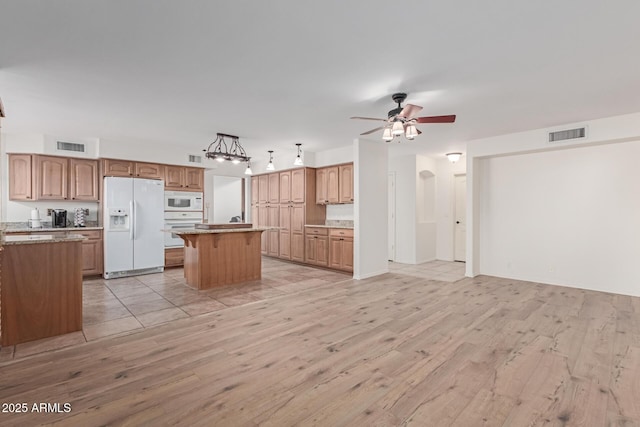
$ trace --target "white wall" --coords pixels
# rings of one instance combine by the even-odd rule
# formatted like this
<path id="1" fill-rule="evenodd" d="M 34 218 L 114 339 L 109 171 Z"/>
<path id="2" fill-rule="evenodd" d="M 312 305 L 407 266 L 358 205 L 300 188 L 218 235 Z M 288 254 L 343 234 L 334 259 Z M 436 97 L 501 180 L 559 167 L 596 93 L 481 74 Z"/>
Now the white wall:
<path id="1" fill-rule="evenodd" d="M 242 182 L 241 178 L 233 177 L 213 176 L 213 193 L 212 208 L 209 215 L 209 221 L 217 224 L 230 222 L 230 219 L 235 216 L 241 216 L 242 206 Z"/>
<path id="2" fill-rule="evenodd" d="M 374 276 L 388 272 L 387 233 L 387 145 L 362 139 L 357 139 L 354 143 L 354 193 L 355 197 L 354 216 L 354 278 L 361 279 Z"/>
<path id="3" fill-rule="evenodd" d="M 436 201 L 435 205 L 436 227 L 436 256 L 437 260 L 454 261 L 454 253 L 455 189 L 454 177 L 457 175 L 462 175 L 466 173 L 466 167 L 465 156 L 454 165 L 445 158 L 439 159 L 436 164 Z"/>
<path id="4" fill-rule="evenodd" d="M 640 203 L 637 196 L 640 177 L 636 161 L 640 153 L 640 113 L 592 121 L 588 123 L 588 139 L 550 145 L 546 140 L 549 128 L 469 142 L 467 164 L 467 275 L 486 274 L 640 296 L 640 272 L 632 266 L 640 256 Z M 574 128 L 584 123 L 573 123 L 561 128 Z"/>
<path id="5" fill-rule="evenodd" d="M 350 144 L 343 147 L 322 151 L 316 152 L 315 155 L 315 162 L 313 165 L 315 167 L 320 167 L 333 165 L 341 163 L 346 163 L 354 161 L 354 154 L 353 145 Z M 310 163 L 309 166 L 312 166 Z"/>
<path id="6" fill-rule="evenodd" d="M 326 220 L 348 220 L 353 221 L 354 217 L 354 204 L 342 204 L 338 205 L 326 205 Z"/>
<path id="7" fill-rule="evenodd" d="M 416 205 L 416 155 L 406 155 L 404 156 L 390 158 L 388 164 L 388 171 L 395 172 L 396 186 L 396 193 L 395 197 L 396 203 L 396 215 L 395 228 L 396 232 L 395 245 L 395 261 L 401 263 L 415 264 L 416 260 L 416 214 L 417 210 Z"/>

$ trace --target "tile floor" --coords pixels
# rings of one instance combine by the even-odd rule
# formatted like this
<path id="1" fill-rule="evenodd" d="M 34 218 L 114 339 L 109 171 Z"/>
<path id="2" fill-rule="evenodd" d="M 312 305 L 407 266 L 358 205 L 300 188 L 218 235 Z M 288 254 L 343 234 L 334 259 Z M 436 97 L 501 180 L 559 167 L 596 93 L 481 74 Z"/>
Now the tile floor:
<path id="1" fill-rule="evenodd" d="M 197 292 L 186 285 L 181 268 L 168 269 L 163 273 L 108 280 L 97 278 L 83 281 L 83 331 L 21 344 L 0 348 L 0 362 L 30 356 L 35 354 L 112 336 L 128 334 L 160 324 L 200 315 L 239 305 L 276 297 L 306 289 L 350 279 L 352 275 L 290 263 L 263 257 L 263 276 L 262 280 Z M 437 261 L 416 265 L 389 263 L 390 272 L 401 272 L 407 275 L 441 281 L 454 282 L 464 277 L 464 263 Z"/>

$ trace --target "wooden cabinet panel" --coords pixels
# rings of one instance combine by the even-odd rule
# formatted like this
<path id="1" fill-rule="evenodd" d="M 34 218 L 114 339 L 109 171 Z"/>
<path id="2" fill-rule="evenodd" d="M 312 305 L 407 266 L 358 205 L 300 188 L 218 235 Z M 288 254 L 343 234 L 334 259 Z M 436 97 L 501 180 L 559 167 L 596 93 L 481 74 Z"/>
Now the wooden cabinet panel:
<path id="1" fill-rule="evenodd" d="M 273 230 L 268 230 L 263 233 L 268 235 L 268 241 L 267 254 L 270 256 L 279 256 L 279 229 Z M 269 206 L 265 209 L 268 211 L 268 226 L 273 227 L 279 227 L 279 206 Z"/>
<path id="2" fill-rule="evenodd" d="M 327 195 L 327 172 L 326 168 L 316 169 L 316 204 L 325 204 L 328 202 Z"/>
<path id="3" fill-rule="evenodd" d="M 33 157 L 29 154 L 8 154 L 9 168 L 9 200 L 33 200 L 34 196 L 32 176 L 32 163 Z"/>
<path id="4" fill-rule="evenodd" d="M 104 176 L 111 176 L 128 177 L 133 176 L 134 172 L 134 162 L 130 161 L 113 159 L 104 159 L 103 168 L 103 172 Z"/>
<path id="5" fill-rule="evenodd" d="M 354 246 L 353 238 L 345 238 L 343 244 L 342 259 L 344 269 L 348 271 L 353 272 Z"/>
<path id="6" fill-rule="evenodd" d="M 353 270 L 353 229 L 330 229 L 329 236 L 330 241 L 329 254 L 329 267 L 352 272 Z"/>
<path id="7" fill-rule="evenodd" d="M 290 171 L 279 173 L 279 182 L 280 180 L 279 189 L 279 203 L 290 203 L 292 199 L 291 198 L 291 179 L 292 175 Z"/>
<path id="8" fill-rule="evenodd" d="M 337 237 L 330 237 L 330 244 L 329 253 L 330 251 L 329 260 L 329 267 L 339 269 L 342 267 L 342 254 L 343 242 Z"/>
<path id="9" fill-rule="evenodd" d="M 64 200 L 68 198 L 68 158 L 48 156 L 36 156 L 36 169 L 35 173 L 36 181 L 36 195 L 38 199 L 43 200 L 51 199 L 56 200 Z"/>
<path id="10" fill-rule="evenodd" d="M 339 194 L 339 169 L 336 165 L 336 167 L 332 167 L 326 168 L 326 203 L 340 203 Z"/>
<path id="11" fill-rule="evenodd" d="M 165 178 L 165 166 L 159 164 L 149 163 L 135 162 L 135 176 L 137 177 L 151 179 L 156 179 L 160 180 Z"/>
<path id="12" fill-rule="evenodd" d="M 326 229 L 307 228 L 307 235 L 305 241 L 306 242 L 305 247 L 306 252 L 305 256 L 308 263 L 323 266 L 328 266 L 329 249 L 328 244 L 329 239 L 326 233 Z"/>
<path id="13" fill-rule="evenodd" d="M 291 216 L 290 228 L 292 233 L 304 233 L 305 215 L 305 205 L 298 205 L 294 204 L 290 209 L 291 211 L 290 218 Z"/>
<path id="14" fill-rule="evenodd" d="M 305 259 L 307 263 L 311 264 L 315 264 L 317 259 L 316 252 L 316 236 L 306 236 L 305 241 Z"/>
<path id="15" fill-rule="evenodd" d="M 279 227 L 283 230 L 287 231 L 291 231 L 291 218 L 292 220 L 291 212 L 292 208 L 288 206 L 280 206 L 279 211 Z"/>
<path id="16" fill-rule="evenodd" d="M 314 236 L 316 238 L 317 246 L 316 252 L 317 264 L 324 266 L 328 266 L 328 249 L 329 251 L 328 242 L 328 237 Z"/>
<path id="17" fill-rule="evenodd" d="M 169 248 L 165 250 L 165 267 L 175 267 L 184 265 L 184 248 Z"/>
<path id="18" fill-rule="evenodd" d="M 353 176 L 353 164 L 349 164 L 345 165 L 339 165 L 339 203 L 354 203 Z"/>
<path id="19" fill-rule="evenodd" d="M 102 274 L 102 257 L 103 250 L 102 240 L 89 240 L 82 243 L 82 249 L 83 269 L 82 267 L 83 276 Z"/>
<path id="20" fill-rule="evenodd" d="M 255 176 L 254 175 L 251 179 L 251 205 L 255 205 L 259 203 L 259 177 Z"/>
<path id="21" fill-rule="evenodd" d="M 291 193 L 290 198 L 293 203 L 305 203 L 305 169 L 296 169 L 291 172 Z"/>
<path id="22" fill-rule="evenodd" d="M 204 185 L 204 169 L 200 168 L 194 168 L 186 167 L 184 172 L 185 180 L 185 188 L 190 191 L 203 191 Z"/>
<path id="23" fill-rule="evenodd" d="M 258 210 L 258 223 L 260 227 L 264 227 L 268 226 L 269 221 L 268 220 L 268 208 L 265 206 L 260 206 Z M 269 231 L 264 231 L 261 236 L 261 252 L 266 255 L 268 251 Z"/>
<path id="24" fill-rule="evenodd" d="M 172 190 L 183 190 L 184 188 L 185 177 L 184 176 L 185 172 L 185 168 L 181 166 L 165 166 L 165 189 Z"/>
<path id="25" fill-rule="evenodd" d="M 268 174 L 268 192 L 269 190 L 268 202 L 276 204 L 280 202 L 279 189 L 280 182 L 278 173 Z"/>
<path id="26" fill-rule="evenodd" d="M 95 201 L 99 200 L 98 171 L 98 161 L 95 160 L 71 158 L 69 161 L 70 165 L 70 196 L 72 200 L 80 200 Z"/>
<path id="27" fill-rule="evenodd" d="M 298 233 L 292 232 L 290 240 L 290 251 L 291 255 L 290 259 L 296 261 L 300 262 L 304 262 L 304 258 L 305 242 L 303 233 Z"/>
<path id="28" fill-rule="evenodd" d="M 269 200 L 269 176 L 267 175 L 262 175 L 258 177 L 259 179 L 259 202 L 260 204 L 267 203 Z"/>
<path id="29" fill-rule="evenodd" d="M 291 259 L 291 232 L 284 230 L 279 230 L 279 257 L 286 259 Z"/>

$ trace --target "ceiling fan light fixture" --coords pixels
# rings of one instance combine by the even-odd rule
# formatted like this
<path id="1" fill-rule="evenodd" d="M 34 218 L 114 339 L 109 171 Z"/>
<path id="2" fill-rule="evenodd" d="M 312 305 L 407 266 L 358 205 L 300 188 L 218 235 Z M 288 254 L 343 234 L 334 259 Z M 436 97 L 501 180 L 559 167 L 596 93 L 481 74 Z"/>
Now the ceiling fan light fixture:
<path id="1" fill-rule="evenodd" d="M 405 133 L 405 137 L 410 140 L 414 139 L 418 134 L 415 125 L 411 124 L 407 126 Z"/>
<path id="2" fill-rule="evenodd" d="M 294 161 L 294 165 L 297 166 L 302 166 L 304 165 L 303 161 L 301 157 L 301 150 L 300 148 L 302 144 L 301 143 L 297 143 L 295 144 L 297 147 L 297 156 L 295 160 Z"/>
<path id="3" fill-rule="evenodd" d="M 398 136 L 403 134 L 404 132 L 404 125 L 402 121 L 398 120 L 396 120 L 393 124 L 392 129 L 392 133 L 394 136 Z"/>
<path id="4" fill-rule="evenodd" d="M 446 156 L 451 163 L 455 163 L 461 158 L 462 154 L 463 153 L 457 152 L 450 152 L 452 153 L 447 153 Z"/>
<path id="5" fill-rule="evenodd" d="M 269 156 L 269 162 L 266 168 L 267 171 L 274 171 L 275 169 L 275 167 L 273 163 L 273 150 L 268 150 Z"/>
<path id="6" fill-rule="evenodd" d="M 391 129 L 392 128 L 386 127 L 384 130 L 382 138 L 383 140 L 387 141 L 387 142 L 392 140 L 393 138 L 393 137 Z"/>

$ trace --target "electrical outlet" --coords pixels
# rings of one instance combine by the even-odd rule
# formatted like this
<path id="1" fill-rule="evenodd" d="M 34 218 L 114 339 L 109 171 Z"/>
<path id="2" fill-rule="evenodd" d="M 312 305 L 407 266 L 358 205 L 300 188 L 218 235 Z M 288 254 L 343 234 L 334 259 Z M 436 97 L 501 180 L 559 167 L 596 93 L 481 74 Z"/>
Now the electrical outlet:
<path id="1" fill-rule="evenodd" d="M 47 216 L 52 216 L 53 209 L 49 208 L 47 210 Z"/>

